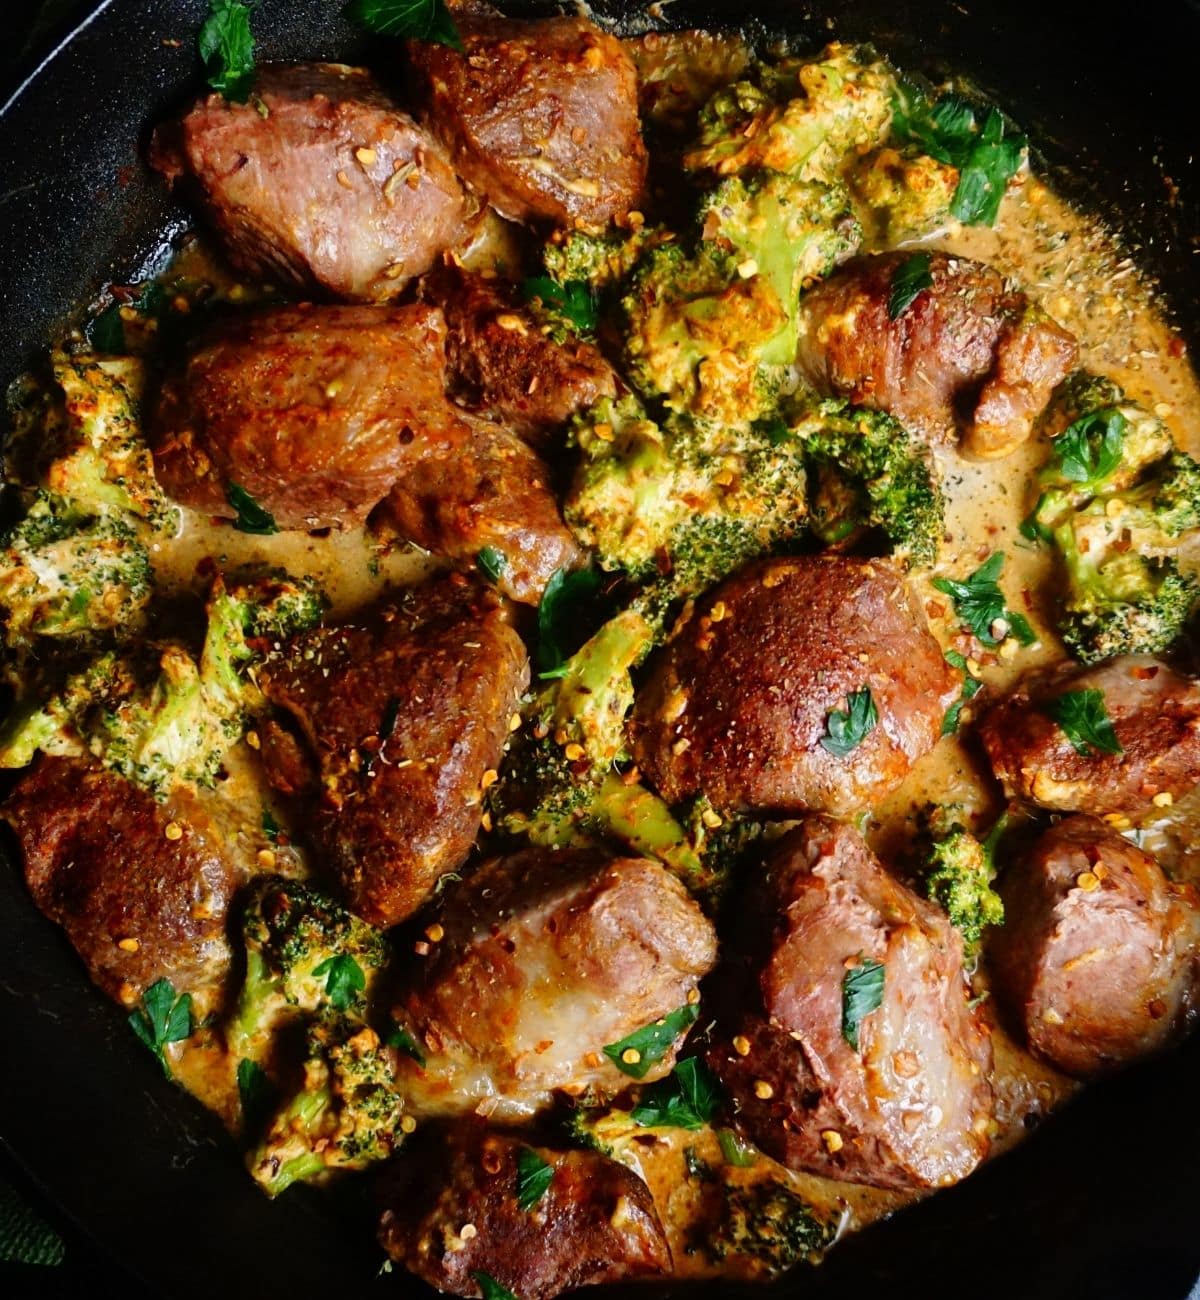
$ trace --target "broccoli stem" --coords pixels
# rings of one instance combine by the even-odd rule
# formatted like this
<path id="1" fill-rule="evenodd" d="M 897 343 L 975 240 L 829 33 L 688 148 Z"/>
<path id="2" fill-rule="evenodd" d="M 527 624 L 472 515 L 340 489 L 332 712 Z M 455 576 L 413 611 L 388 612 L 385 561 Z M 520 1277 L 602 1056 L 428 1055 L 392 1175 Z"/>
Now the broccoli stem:
<path id="1" fill-rule="evenodd" d="M 312 1148 L 313 1130 L 333 1100 L 327 1086 L 301 1091 L 277 1114 L 266 1140 L 254 1152 L 251 1162 L 251 1172 L 271 1197 L 277 1196 L 293 1183 L 313 1177 L 326 1169 L 325 1159 Z M 296 1149 L 296 1154 L 289 1154 L 289 1149 Z M 275 1170 L 265 1175 L 264 1170 Z"/>
<path id="2" fill-rule="evenodd" d="M 627 673 L 645 654 L 652 642 L 652 632 L 646 620 L 634 610 L 627 610 L 608 622 L 568 661 L 564 675 L 555 686 L 551 716 L 554 726 L 572 732 L 585 749 L 593 764 L 605 768 L 618 758 L 623 748 L 623 720 L 632 704 L 632 686 Z"/>
<path id="3" fill-rule="evenodd" d="M 623 840 L 643 855 L 658 859 L 691 887 L 704 870 L 703 863 L 692 847 L 685 832 L 662 800 L 639 784 L 626 785 L 618 775 L 610 774 L 603 783 L 595 803 L 596 814 L 616 838 Z"/>
<path id="4" fill-rule="evenodd" d="M 248 948 L 246 974 L 234 1014 L 226 1029 L 227 1044 L 231 1052 L 240 1057 L 256 1057 L 252 1045 L 263 1032 L 269 1006 L 279 995 L 278 987 L 270 974 L 261 954 Z"/>

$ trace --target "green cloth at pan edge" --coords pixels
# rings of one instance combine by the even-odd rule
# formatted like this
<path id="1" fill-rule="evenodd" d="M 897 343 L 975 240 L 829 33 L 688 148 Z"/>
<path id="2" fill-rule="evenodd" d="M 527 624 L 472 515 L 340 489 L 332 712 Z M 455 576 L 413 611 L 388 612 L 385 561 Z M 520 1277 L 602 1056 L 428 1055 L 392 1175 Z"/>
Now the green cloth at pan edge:
<path id="1" fill-rule="evenodd" d="M 66 1251 L 63 1240 L 49 1223 L 28 1205 L 15 1188 L 0 1177 L 0 1262 L 40 1266 L 58 1266 L 64 1261 Z"/>

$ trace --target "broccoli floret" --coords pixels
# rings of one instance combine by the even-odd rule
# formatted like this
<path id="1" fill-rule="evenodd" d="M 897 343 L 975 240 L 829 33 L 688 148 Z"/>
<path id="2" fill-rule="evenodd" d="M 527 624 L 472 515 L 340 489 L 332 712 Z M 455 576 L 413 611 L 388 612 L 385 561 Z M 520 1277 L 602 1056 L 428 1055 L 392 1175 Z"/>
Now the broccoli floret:
<path id="1" fill-rule="evenodd" d="M 211 784 L 228 749 L 240 739 L 249 717 L 263 705 L 254 677 L 254 666 L 274 639 L 309 627 L 324 609 L 324 599 L 314 584 L 269 576 L 228 584 L 218 577 L 209 596 L 207 633 L 198 661 L 186 647 L 171 643 L 123 657 L 104 656 L 90 669 L 91 697 L 82 699 L 74 678 L 63 694 L 39 707 L 25 707 L 5 734 L 7 743 L 0 747 L 0 761 L 8 764 L 38 748 L 55 743 L 57 752 L 74 740 L 105 765 L 162 797 L 177 783 Z M 69 730 L 59 735 L 53 724 L 68 720 Z"/>
<path id="2" fill-rule="evenodd" d="M 101 358 L 89 355 L 67 356 L 60 354 L 54 358 L 54 375 L 65 396 L 65 419 L 45 473 L 45 486 L 93 514 L 112 512 L 133 515 L 156 532 L 170 535 L 178 528 L 179 512 L 164 496 L 154 475 L 151 452 L 141 435 L 138 408 L 144 383 L 144 366 L 133 357 Z"/>
<path id="3" fill-rule="evenodd" d="M 756 1182 L 723 1184 L 719 1213 L 703 1225 L 703 1235 L 696 1245 L 717 1262 L 740 1256 L 755 1261 L 767 1275 L 782 1273 L 801 1260 L 819 1255 L 837 1236 L 838 1224 L 823 1217 L 799 1194 L 774 1179 L 768 1178 Z"/>
<path id="4" fill-rule="evenodd" d="M 725 425 L 744 426 L 773 411 L 796 349 L 795 321 L 803 284 L 827 273 L 858 248 L 862 234 L 843 187 L 828 187 L 769 172 L 721 183 L 701 201 L 699 234 L 692 252 L 677 242 L 653 248 L 637 265 L 621 303 L 626 317 L 625 348 L 630 378 L 644 397 L 663 400 L 669 409 Z"/>
<path id="5" fill-rule="evenodd" d="M 763 429 L 734 430 L 671 416 L 663 427 L 646 418 L 637 403 L 628 398 L 619 403 L 604 401 L 576 422 L 575 437 L 583 453 L 565 503 L 564 515 L 580 540 L 595 550 L 601 567 L 654 585 L 639 606 L 657 627 L 674 599 L 699 593 L 751 558 L 788 546 L 803 532 L 806 522 L 806 469 L 802 451 L 793 439 L 775 439 Z"/>
<path id="6" fill-rule="evenodd" d="M 746 178 L 736 177 L 725 180 L 702 198 L 699 213 L 703 241 L 714 243 L 732 258 L 739 277 L 764 276 L 788 317 L 789 325 L 762 348 L 760 359 L 763 364 L 789 365 L 796 354 L 795 312 L 800 293 L 807 284 L 826 276 L 861 244 L 861 232 L 843 187 L 804 182 L 779 172 L 761 171 Z"/>
<path id="7" fill-rule="evenodd" d="M 1085 506 L 1067 510 L 1049 534 L 1066 567 L 1066 590 L 1058 627 L 1065 643 L 1078 660 L 1090 664 L 1120 653 L 1160 653 L 1177 641 L 1200 597 L 1200 578 L 1181 570 L 1173 551 L 1200 527 L 1200 465 L 1182 453 L 1172 452 L 1154 464 L 1134 487 L 1093 497 Z"/>
<path id="8" fill-rule="evenodd" d="M 363 1019 L 374 978 L 387 961 L 388 949 L 383 934 L 358 918 L 321 891 L 302 883 L 274 875 L 256 880 L 247 897 L 242 918 L 242 933 L 246 951 L 246 973 L 233 1016 L 225 1031 L 230 1050 L 242 1057 L 258 1058 L 264 1039 L 296 1014 L 330 1008 Z"/>
<path id="9" fill-rule="evenodd" d="M 625 1164 L 639 1171 L 640 1167 L 636 1153 L 638 1139 L 645 1140 L 648 1130 L 634 1121 L 631 1110 L 615 1107 L 579 1107 L 570 1113 L 567 1122 L 567 1140 L 574 1145 L 593 1151 Z"/>
<path id="10" fill-rule="evenodd" d="M 886 537 L 891 552 L 909 565 L 928 567 L 935 562 L 944 530 L 944 498 L 934 476 L 926 448 L 886 413 L 855 409 L 844 401 L 828 400 L 802 410 L 789 421 L 789 434 L 799 442 L 811 468 L 810 505 L 812 531 L 827 544 L 839 543 L 864 530 L 878 530 Z"/>
<path id="11" fill-rule="evenodd" d="M 551 847 L 613 839 L 662 862 L 691 884 L 703 882 L 702 864 L 666 804 L 642 785 L 618 773 L 613 766 L 625 757 L 624 719 L 634 700 L 630 669 L 648 652 L 653 640 L 651 628 L 635 610 L 626 610 L 606 624 L 557 671 L 561 675 L 538 692 L 529 711 L 531 720 L 512 742 L 498 781 L 489 791 L 489 804 L 497 826 L 508 834 L 523 836 L 536 844 Z"/>
<path id="12" fill-rule="evenodd" d="M 247 1162 L 253 1177 L 272 1198 L 296 1182 L 319 1179 L 332 1170 L 358 1170 L 388 1158 L 403 1141 L 402 1119 L 405 1104 L 396 1084 L 393 1057 L 370 1027 L 351 1017 L 325 1011 L 311 1022 L 307 1031 L 307 1049 L 300 1089 L 277 1111 L 261 1143 L 251 1153 Z"/>
<path id="13" fill-rule="evenodd" d="M 961 933 L 967 955 L 972 956 L 977 952 L 984 927 L 1003 924 L 1004 919 L 1003 901 L 991 886 L 996 876 L 995 859 L 996 848 L 1008 825 L 1008 815 L 1001 817 L 982 841 L 970 833 L 950 810 L 936 809 L 929 815 L 930 839 L 922 865 L 922 883 L 927 897 L 945 911 L 952 925 Z"/>
<path id="14" fill-rule="evenodd" d="M 684 166 L 691 170 L 708 170 L 727 177 L 762 168 L 796 174 L 799 179 L 830 182 L 848 158 L 883 144 L 890 128 L 895 77 L 888 65 L 864 52 L 835 42 L 815 62 L 790 59 L 758 66 L 755 78 L 736 82 L 716 93 L 700 113 L 697 144 L 684 156 Z"/>
<path id="15" fill-rule="evenodd" d="M 598 292 L 607 289 L 625 279 L 645 252 L 658 245 L 670 242 L 674 237 L 661 226 L 638 225 L 629 229 L 615 229 L 598 235 L 579 231 L 557 231 L 543 248 L 542 259 L 546 272 L 559 283 L 585 282 Z"/>
<path id="16" fill-rule="evenodd" d="M 1200 582 L 1193 574 L 1181 572 L 1174 557 L 1145 555 L 1133 550 L 1097 547 L 1082 551 L 1077 523 L 1097 523 L 1098 528 L 1085 528 L 1089 541 L 1095 532 L 1105 531 L 1105 519 L 1077 515 L 1054 531 L 1053 539 L 1066 567 L 1067 588 L 1057 629 L 1075 658 L 1088 665 L 1119 654 L 1157 654 L 1169 649 L 1182 634 L 1192 610 L 1200 599 Z"/>
<path id="17" fill-rule="evenodd" d="M 18 700 L 0 728 L 0 768 L 13 769 L 28 766 L 38 751 L 59 755 L 80 755 L 87 752 L 82 720 L 101 702 L 122 699 L 136 689 L 132 660 L 110 652 L 94 660 L 83 669 L 68 676 L 59 689 L 44 700 L 25 697 Z"/>
<path id="18" fill-rule="evenodd" d="M 5 637 L 11 646 L 38 636 L 65 637 L 108 631 L 135 632 L 142 624 L 152 588 L 153 576 L 148 553 L 131 525 L 117 515 L 89 516 L 75 503 L 51 492 L 38 490 L 26 515 L 8 530 L 0 541 L 0 604 L 5 614 Z"/>
<path id="19" fill-rule="evenodd" d="M 1037 477 L 1042 491 L 1031 515 L 1022 523 L 1022 532 L 1033 541 L 1049 541 L 1054 528 L 1067 519 L 1072 511 L 1098 493 L 1122 490 L 1135 483 L 1142 472 L 1174 451 L 1174 442 L 1162 421 L 1131 401 L 1113 381 L 1078 371 L 1061 384 L 1044 421 L 1044 429 L 1053 439 L 1050 458 Z"/>
<path id="20" fill-rule="evenodd" d="M 1119 457 L 1106 474 L 1090 485 L 1097 489 L 1114 490 L 1130 486 L 1144 469 L 1174 449 L 1174 441 L 1164 423 L 1156 416 L 1128 398 L 1123 389 L 1112 380 L 1078 370 L 1067 378 L 1056 391 L 1042 423 L 1044 435 L 1057 439 L 1085 417 L 1102 417 L 1082 431 L 1093 443 L 1107 432 L 1103 417 L 1118 414 Z M 1069 478 L 1062 473 L 1061 455 L 1055 454 L 1039 478 L 1046 487 L 1078 488 L 1078 480 Z"/>
<path id="21" fill-rule="evenodd" d="M 879 244 L 887 248 L 925 236 L 943 227 L 950 218 L 950 207 L 959 182 L 959 172 L 955 167 L 914 151 L 886 147 L 866 156 L 852 165 L 847 174 L 847 182 L 860 210 L 864 224 L 873 230 Z"/>

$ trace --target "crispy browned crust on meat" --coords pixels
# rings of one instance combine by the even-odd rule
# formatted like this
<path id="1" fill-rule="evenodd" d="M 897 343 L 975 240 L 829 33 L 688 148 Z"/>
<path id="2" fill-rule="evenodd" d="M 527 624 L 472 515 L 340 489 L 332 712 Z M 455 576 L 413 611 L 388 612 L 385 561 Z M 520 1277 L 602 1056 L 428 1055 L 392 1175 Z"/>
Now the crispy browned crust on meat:
<path id="1" fill-rule="evenodd" d="M 466 52 L 460 53 L 443 44 L 409 42 L 409 54 L 424 101 L 424 118 L 449 151 L 459 173 L 503 215 L 515 220 L 544 220 L 563 226 L 599 228 L 637 208 L 644 188 L 647 162 L 638 116 L 636 68 L 619 41 L 583 17 L 509 20 L 480 4 L 457 8 L 454 15 Z"/>
<path id="2" fill-rule="evenodd" d="M 1182 1036 L 1195 1018 L 1200 968 L 1197 955 L 1200 926 L 1197 895 L 1190 886 L 1169 883 L 1155 859 L 1095 818 L 1076 814 L 1051 828 L 1001 880 L 1006 912 L 1005 926 L 994 932 L 989 954 L 999 997 L 1022 1028 L 1031 1049 L 1068 1073 L 1087 1077 L 1155 1053 Z"/>
<path id="3" fill-rule="evenodd" d="M 1078 353 L 1074 338 L 987 265 L 939 252 L 929 253 L 932 282 L 893 320 L 889 309 L 894 276 L 914 255 L 909 251 L 856 258 L 803 296 L 800 309 L 798 363 L 805 378 L 823 393 L 889 412 L 914 432 L 937 444 L 952 437 L 957 423 L 963 425 L 962 451 L 984 460 L 1006 455 L 1026 440 L 1055 387 L 1072 370 Z"/>
<path id="4" fill-rule="evenodd" d="M 942 1186 L 966 1177 L 987 1151 L 986 1133 L 992 1105 L 990 1040 L 969 1006 L 960 938 L 941 913 L 890 877 L 855 830 L 825 817 L 811 817 L 781 842 L 768 864 L 765 883 L 749 897 L 740 928 L 747 975 L 707 1058 L 734 1099 L 737 1125 L 755 1144 L 786 1165 L 830 1177 L 892 1188 Z M 858 1022 L 858 1050 L 846 1039 L 843 984 L 847 971 L 868 959 L 884 964 L 882 1003 Z"/>
<path id="5" fill-rule="evenodd" d="M 361 523 L 405 469 L 455 444 L 456 417 L 443 392 L 445 324 L 436 308 L 416 305 L 405 307 L 286 307 L 223 321 L 206 334 L 179 369 L 165 380 L 150 427 L 156 476 L 170 497 L 214 516 L 236 519 L 239 510 L 229 500 L 230 484 L 239 487 L 273 516 L 279 529 L 345 528 Z"/>
<path id="6" fill-rule="evenodd" d="M 1010 798 L 1021 798 L 1055 810 L 1138 816 L 1151 811 L 1156 795 L 1177 799 L 1200 782 L 1200 684 L 1151 656 L 1121 656 L 1087 669 L 1068 664 L 1023 679 L 981 719 L 978 731 L 994 770 Z M 1080 755 L 1046 709 L 1050 702 L 1067 692 L 1101 690 L 1106 710 L 1124 753 Z"/>
<path id="7" fill-rule="evenodd" d="M 454 575 L 403 591 L 395 602 L 342 626 L 319 628 L 292 641 L 281 659 L 265 666 L 259 680 L 269 700 L 292 715 L 316 760 L 321 786 L 310 792 L 308 833 L 343 887 L 351 908 L 371 923 L 386 927 L 407 918 L 426 899 L 438 877 L 461 866 L 471 848 L 481 820 L 481 782 L 485 772 L 498 766 L 510 718 L 530 678 L 526 653 L 497 595 Z M 289 787 L 299 769 L 289 753 L 285 768 Z M 264 756 L 269 776 L 274 765 L 269 732 Z"/>
<path id="8" fill-rule="evenodd" d="M 501 592 L 517 601 L 536 605 L 555 570 L 578 567 L 584 555 L 564 522 L 546 463 L 520 438 L 496 424 L 463 414 L 452 432 L 454 448 L 447 453 L 418 460 L 398 479 L 379 511 L 379 518 L 406 539 L 436 554 L 473 568 L 481 551 L 488 547 L 504 558 L 495 581 Z"/>
<path id="9" fill-rule="evenodd" d="M 219 992 L 232 958 L 226 935 L 226 916 L 232 896 L 245 877 L 228 852 L 224 837 L 197 797 L 180 787 L 163 803 L 124 778 L 79 759 L 43 756 L 22 776 L 0 809 L 20 843 L 27 885 L 39 910 L 63 928 L 94 980 L 108 995 L 127 1005 L 135 1003 L 147 987 L 165 976 L 180 991 L 190 991 L 202 1006 Z M 181 833 L 175 839 L 166 833 L 172 826 Z"/>
<path id="10" fill-rule="evenodd" d="M 617 392 L 616 374 L 595 345 L 576 337 L 557 343 L 519 302 L 516 286 L 500 277 L 472 273 L 450 263 L 422 279 L 421 299 L 441 308 L 447 324 L 447 364 L 454 394 L 470 408 L 503 424 L 535 447 L 544 447 L 575 413 Z"/>
<path id="11" fill-rule="evenodd" d="M 151 163 L 172 182 L 185 176 L 236 265 L 250 274 L 264 275 L 302 293 L 319 292 L 350 300 L 385 301 L 395 297 L 410 279 L 426 271 L 440 253 L 467 237 L 471 207 L 446 155 L 434 138 L 390 101 L 368 71 L 336 64 L 261 66 L 249 101 L 238 105 L 215 93 L 199 100 L 181 120 L 158 130 L 151 148 Z"/>
<path id="12" fill-rule="evenodd" d="M 851 815 L 880 801 L 936 742 L 956 684 L 938 646 L 910 602 L 902 574 L 890 562 L 825 556 L 766 560 L 750 564 L 706 596 L 651 665 L 649 676 L 638 695 L 632 721 L 635 757 L 666 799 L 672 802 L 703 792 L 720 808 L 789 811 L 813 809 Z M 847 755 L 839 758 L 821 746 L 832 710 L 847 710 L 847 694 L 869 688 L 880 718 L 877 726 Z"/>
<path id="13" fill-rule="evenodd" d="M 545 1300 L 580 1287 L 669 1272 L 672 1255 L 647 1185 L 627 1167 L 596 1152 L 530 1146 L 521 1139 L 469 1124 L 426 1145 L 423 1157 L 396 1162 L 385 1190 L 378 1237 L 387 1254 L 433 1287 L 457 1295 L 478 1295 L 474 1274 L 484 1273 L 524 1300 Z M 532 1208 L 522 1208 L 517 1199 L 518 1155 L 527 1147 L 554 1170 L 545 1192 Z"/>
<path id="14" fill-rule="evenodd" d="M 411 1108 L 420 1113 L 465 1113 L 484 1103 L 493 1114 L 516 1117 L 544 1107 L 558 1088 L 599 1097 L 619 1094 L 630 1082 L 602 1050 L 685 1004 L 716 960 L 717 944 L 714 928 L 680 882 L 657 863 L 643 859 L 609 858 L 600 852 L 531 850 L 488 863 L 445 894 L 435 921 L 444 931 L 434 950 L 422 959 L 393 1013 L 423 1047 L 428 1058 L 423 1069 L 402 1061 Z M 676 1056 L 672 1049 L 646 1071 L 647 1081 L 668 1074 Z"/>

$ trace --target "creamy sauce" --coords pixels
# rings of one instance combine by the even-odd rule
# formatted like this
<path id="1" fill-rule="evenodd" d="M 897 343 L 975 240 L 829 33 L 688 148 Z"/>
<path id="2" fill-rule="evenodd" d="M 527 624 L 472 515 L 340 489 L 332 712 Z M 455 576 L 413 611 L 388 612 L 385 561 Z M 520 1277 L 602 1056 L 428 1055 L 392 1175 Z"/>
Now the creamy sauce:
<path id="1" fill-rule="evenodd" d="M 1200 457 L 1200 388 L 1180 340 L 1154 309 L 1154 294 L 1102 225 L 1077 213 L 1034 177 L 1006 198 L 996 230 L 950 228 L 922 244 L 990 263 L 1018 281 L 1044 308 L 1078 335 L 1082 365 L 1111 377 L 1166 422 L 1182 448 Z M 1007 555 L 1002 583 L 1011 605 L 1027 614 L 1041 638 L 1032 648 L 983 653 L 972 666 L 986 688 L 963 712 L 963 723 L 1026 672 L 1064 658 L 1052 628 L 1053 557 L 1022 539 L 1017 527 L 1032 505 L 1031 477 L 1047 457 L 1046 442 L 1035 438 L 1006 460 L 974 465 L 947 451 L 940 457 L 949 500 L 945 542 L 937 572 L 965 577 L 996 549 Z M 319 579 L 331 597 L 335 615 L 346 615 L 430 571 L 430 558 L 412 548 L 387 545 L 361 529 L 324 536 L 251 536 L 184 510 L 180 536 L 155 548 L 154 563 L 164 590 L 203 592 L 213 568 L 264 562 Z M 679 1276 L 756 1276 L 762 1270 L 744 1257 L 718 1264 L 703 1249 L 704 1224 L 712 1215 L 712 1183 L 687 1174 L 702 1164 L 734 1183 L 773 1177 L 798 1192 L 846 1233 L 919 1198 L 790 1172 L 761 1156 L 745 1169 L 727 1164 L 713 1130 L 649 1133 L 635 1156 L 667 1227 Z M 885 860 L 910 840 L 918 810 L 931 802 L 960 804 L 984 820 L 998 812 L 996 786 L 970 740 L 945 738 L 869 821 L 868 835 Z M 994 1024 L 996 1105 L 992 1152 L 1001 1152 L 1075 1091 L 1077 1085 L 1031 1057 Z M 221 805 L 232 843 L 266 869 L 305 873 L 304 856 L 286 843 L 270 843 L 262 828 L 262 810 L 268 807 L 287 834 L 286 815 L 268 795 L 251 740 L 232 754 L 213 801 Z M 185 1044 L 170 1049 L 177 1079 L 232 1127 L 237 1123 L 235 1067 L 212 1030 L 204 1029 Z M 1200 793 L 1133 834 L 1180 875 L 1200 881 Z M 239 284 L 194 240 L 163 278 L 185 307 L 198 284 L 230 303 L 262 301 L 263 289 Z M 522 261 L 522 242 L 515 229 L 491 215 L 483 221 L 468 262 L 514 270 Z M 668 38 L 655 38 L 638 60 L 662 79 L 663 120 L 669 122 L 688 93 L 687 77 L 674 78 L 680 52 Z M 948 601 L 923 578 L 916 583 L 933 631 L 944 647 L 970 652 Z M 686 54 L 716 60 L 727 74 L 740 69 L 741 43 L 699 40 Z M 978 972 L 975 992 L 986 999 L 986 976 Z M 134 346 L 150 348 L 154 340 L 135 337 Z"/>

